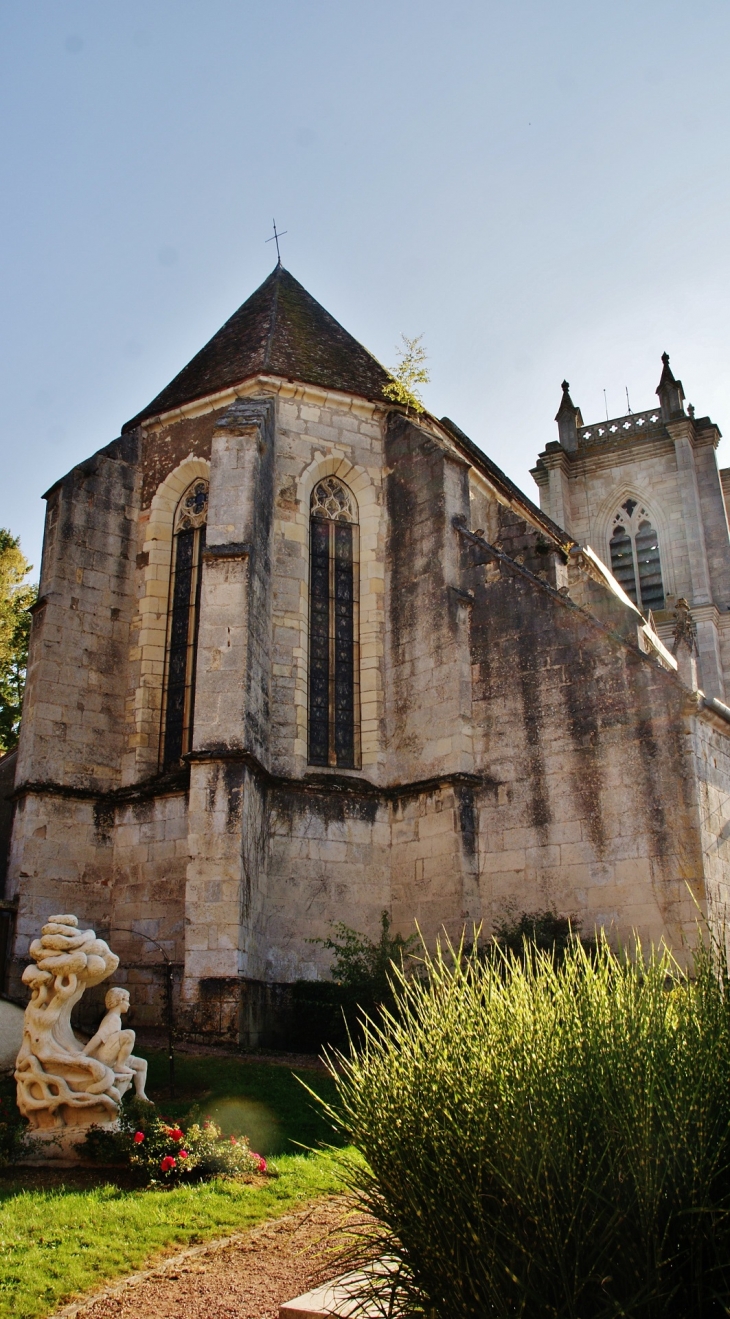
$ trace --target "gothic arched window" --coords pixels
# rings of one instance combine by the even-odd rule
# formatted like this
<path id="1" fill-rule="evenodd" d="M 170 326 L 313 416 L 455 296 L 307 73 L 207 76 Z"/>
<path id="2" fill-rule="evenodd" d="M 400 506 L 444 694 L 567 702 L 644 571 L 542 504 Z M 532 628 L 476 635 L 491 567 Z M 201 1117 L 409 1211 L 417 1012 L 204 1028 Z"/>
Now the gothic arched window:
<path id="1" fill-rule="evenodd" d="M 634 499 L 628 498 L 615 515 L 610 543 L 611 568 L 614 575 L 627 594 L 646 615 L 651 610 L 658 610 L 664 608 L 664 592 L 657 532 L 653 527 L 646 509 Z"/>
<path id="2" fill-rule="evenodd" d="M 310 625 L 309 648 L 309 763 L 316 765 L 355 768 L 359 759 L 358 546 L 357 508 L 354 497 L 336 477 L 328 477 L 318 483 L 312 492 L 310 510 Z"/>
<path id="3" fill-rule="evenodd" d="M 193 728 L 196 657 L 200 604 L 202 555 L 205 543 L 208 502 L 208 482 L 198 477 L 186 490 L 178 503 L 174 523 L 162 716 L 161 765 L 164 770 L 171 768 L 191 749 Z"/>

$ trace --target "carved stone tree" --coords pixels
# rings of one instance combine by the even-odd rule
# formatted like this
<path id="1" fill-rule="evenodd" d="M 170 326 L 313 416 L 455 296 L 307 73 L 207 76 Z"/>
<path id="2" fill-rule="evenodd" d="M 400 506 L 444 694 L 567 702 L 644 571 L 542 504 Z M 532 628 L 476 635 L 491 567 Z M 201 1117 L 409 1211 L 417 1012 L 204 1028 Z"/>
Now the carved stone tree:
<path id="1" fill-rule="evenodd" d="M 110 1125 L 117 1120 L 122 1096 L 134 1080 L 138 1094 L 144 1097 L 145 1062 L 132 1057 L 134 1032 L 121 1029 L 121 1013 L 129 1009 L 128 991 L 117 987 L 107 993 L 107 1013 L 95 1036 L 85 1045 L 75 1037 L 71 1024 L 71 1012 L 87 988 L 97 985 L 115 971 L 120 961 L 104 940 L 97 938 L 93 930 L 78 930 L 78 919 L 71 915 L 53 915 L 29 949 L 34 962 L 26 967 L 22 979 L 31 988 L 32 996 L 25 1013 L 23 1042 L 16 1062 L 17 1104 L 37 1136 L 79 1135 L 91 1124 Z M 69 1153 L 68 1139 L 60 1142 Z"/>

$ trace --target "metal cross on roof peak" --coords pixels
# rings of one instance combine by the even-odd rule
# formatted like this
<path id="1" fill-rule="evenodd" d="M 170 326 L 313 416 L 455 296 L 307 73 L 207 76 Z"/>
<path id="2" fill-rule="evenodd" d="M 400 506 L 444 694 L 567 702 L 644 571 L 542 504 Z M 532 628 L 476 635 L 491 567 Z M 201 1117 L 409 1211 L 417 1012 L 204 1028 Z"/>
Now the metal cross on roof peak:
<path id="1" fill-rule="evenodd" d="M 279 238 L 289 231 L 277 231 L 276 224 L 274 218 L 273 223 L 274 234 L 272 238 L 265 240 L 266 242 L 275 241 L 276 243 L 277 257 L 277 265 L 281 265 L 281 259 L 279 245 Z"/>

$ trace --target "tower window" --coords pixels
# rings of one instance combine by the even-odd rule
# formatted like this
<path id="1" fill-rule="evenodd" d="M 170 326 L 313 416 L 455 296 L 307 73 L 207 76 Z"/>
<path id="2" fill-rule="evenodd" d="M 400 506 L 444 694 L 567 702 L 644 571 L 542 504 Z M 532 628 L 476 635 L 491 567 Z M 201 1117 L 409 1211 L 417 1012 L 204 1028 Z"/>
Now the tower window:
<path id="1" fill-rule="evenodd" d="M 357 513 L 353 496 L 338 479 L 329 477 L 319 483 L 312 493 L 310 511 L 310 629 L 309 654 L 309 764 L 354 768 L 359 762 L 358 536 Z"/>
<path id="2" fill-rule="evenodd" d="M 160 762 L 164 771 L 173 767 L 191 750 L 193 729 L 196 659 L 200 606 L 202 554 L 205 544 L 208 503 L 208 482 L 198 478 L 184 493 L 177 507 L 174 523 L 165 672 L 163 687 L 163 707 Z"/>
<path id="3" fill-rule="evenodd" d="M 645 508 L 634 499 L 627 499 L 615 515 L 610 544 L 611 569 L 614 575 L 627 594 L 645 614 L 652 610 L 661 610 L 664 606 L 664 593 L 658 537 Z"/>

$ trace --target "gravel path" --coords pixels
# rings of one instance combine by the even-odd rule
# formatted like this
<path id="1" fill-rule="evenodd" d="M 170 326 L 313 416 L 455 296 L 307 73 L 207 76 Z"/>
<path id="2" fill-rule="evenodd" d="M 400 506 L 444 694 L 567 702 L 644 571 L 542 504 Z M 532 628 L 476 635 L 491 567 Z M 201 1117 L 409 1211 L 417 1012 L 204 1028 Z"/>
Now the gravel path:
<path id="1" fill-rule="evenodd" d="M 220 1244 L 214 1242 L 175 1255 L 159 1266 L 109 1287 L 95 1298 L 60 1309 L 52 1319 L 277 1319 L 279 1305 L 340 1273 L 335 1257 L 343 1242 L 336 1235 L 348 1216 L 347 1204 L 340 1196 L 317 1201 L 299 1212 L 263 1225 L 249 1234 Z"/>

